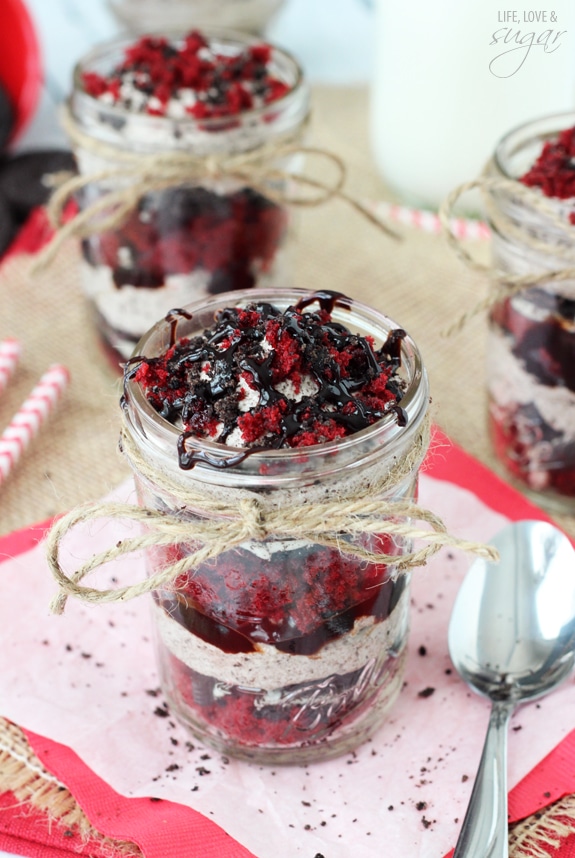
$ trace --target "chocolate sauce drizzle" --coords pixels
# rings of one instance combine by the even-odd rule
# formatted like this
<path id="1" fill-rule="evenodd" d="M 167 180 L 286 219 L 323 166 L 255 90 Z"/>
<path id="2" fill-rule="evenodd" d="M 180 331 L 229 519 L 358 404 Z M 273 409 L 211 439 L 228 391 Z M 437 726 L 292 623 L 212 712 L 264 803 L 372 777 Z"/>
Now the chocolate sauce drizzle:
<path id="1" fill-rule="evenodd" d="M 294 305 L 294 309 L 301 311 L 308 306 L 314 303 L 318 304 L 320 309 L 331 314 L 336 306 L 341 306 L 347 309 L 351 309 L 352 303 L 352 299 L 342 293 L 331 290 L 318 290 L 305 297 L 303 297 Z"/>
<path id="2" fill-rule="evenodd" d="M 174 346 L 177 340 L 177 329 L 179 322 L 182 318 L 188 320 L 192 320 L 193 316 L 185 310 L 176 308 L 169 311 L 164 320 L 170 325 L 170 336 L 169 345 L 171 349 Z"/>
<path id="3" fill-rule="evenodd" d="M 404 384 L 397 374 L 401 364 L 401 346 L 406 333 L 401 329 L 392 330 L 379 350 L 374 350 L 369 340 L 353 333 L 329 317 L 336 305 L 351 309 L 352 300 L 338 292 L 322 290 L 304 297 L 283 312 L 267 302 L 254 303 L 244 308 L 226 308 L 217 313 L 213 326 L 198 336 L 178 340 L 177 330 L 180 319 L 192 319 L 187 311 L 175 308 L 165 317 L 170 329 L 170 346 L 167 353 L 154 358 L 134 357 L 125 365 L 125 378 L 139 381 L 149 401 L 162 417 L 173 423 L 181 422 L 185 428 L 178 440 L 178 457 L 180 468 L 187 470 L 200 463 L 219 469 L 233 467 L 255 452 L 292 446 L 290 441 L 301 433 L 312 433 L 327 421 L 343 426 L 347 435 L 358 432 L 390 413 L 394 413 L 400 426 L 406 425 L 408 415 L 400 405 Z M 209 422 L 225 424 L 217 442 L 224 444 L 243 414 L 238 408 L 238 382 L 242 373 L 247 373 L 259 396 L 258 406 L 251 413 L 280 404 L 275 416 L 280 428 L 265 437 L 265 446 L 253 445 L 227 455 L 213 454 L 193 448 L 193 438 L 209 437 Z M 281 332 L 298 345 L 306 370 L 315 380 L 319 389 L 313 396 L 305 396 L 297 403 L 276 389 L 277 363 L 275 349 L 267 353 L 262 349 L 267 323 L 271 320 L 277 321 Z M 372 395 L 361 396 L 366 387 L 385 372 L 387 399 Z M 256 311 L 259 323 L 247 325 L 242 320 L 246 314 Z M 202 377 L 202 367 L 208 363 L 214 370 L 209 378 Z M 321 312 L 301 312 L 315 302 Z M 338 355 L 351 356 L 349 362 L 337 360 Z"/>

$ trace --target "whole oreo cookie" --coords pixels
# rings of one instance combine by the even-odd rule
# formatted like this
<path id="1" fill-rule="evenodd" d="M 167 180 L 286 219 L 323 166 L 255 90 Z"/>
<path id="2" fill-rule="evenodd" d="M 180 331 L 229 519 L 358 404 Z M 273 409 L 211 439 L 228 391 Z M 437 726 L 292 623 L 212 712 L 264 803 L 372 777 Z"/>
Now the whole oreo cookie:
<path id="1" fill-rule="evenodd" d="M 40 150 L 27 152 L 5 160 L 0 166 L 0 191 L 9 203 L 16 218 L 25 219 L 31 210 L 46 203 L 53 189 L 53 182 L 50 177 L 60 173 L 76 173 L 76 163 L 72 154 L 64 150 Z"/>
<path id="2" fill-rule="evenodd" d="M 10 206 L 4 196 L 0 192 L 0 257 L 6 251 L 12 240 L 16 231 L 16 224 L 13 217 Z"/>
<path id="3" fill-rule="evenodd" d="M 7 94 L 0 84 L 0 151 L 5 148 L 12 132 L 14 123 L 14 115 L 12 106 Z"/>

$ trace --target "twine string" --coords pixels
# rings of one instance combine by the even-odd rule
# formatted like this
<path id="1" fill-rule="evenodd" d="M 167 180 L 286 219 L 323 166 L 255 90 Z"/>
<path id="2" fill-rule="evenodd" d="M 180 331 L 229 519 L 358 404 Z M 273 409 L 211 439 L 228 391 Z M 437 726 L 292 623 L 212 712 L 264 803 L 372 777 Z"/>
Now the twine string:
<path id="1" fill-rule="evenodd" d="M 487 295 L 459 317 L 443 334 L 448 336 L 461 329 L 474 317 L 488 311 L 500 301 L 530 288 L 575 280 L 575 252 L 573 246 L 573 227 L 567 218 L 559 215 L 556 207 L 544 195 L 517 181 L 500 178 L 489 178 L 485 173 L 473 181 L 461 184 L 448 194 L 440 207 L 438 214 L 443 233 L 451 250 L 469 269 L 488 277 L 490 281 L 490 288 Z M 566 263 L 564 267 L 518 274 L 479 261 L 468 250 L 453 230 L 452 221 L 455 207 L 462 197 L 473 190 L 481 191 L 491 227 L 498 233 L 508 239 L 513 238 L 524 248 L 564 259 Z M 557 234 L 556 241 L 545 241 L 534 234 L 532 230 L 518 224 L 494 199 L 497 192 L 513 198 L 514 205 L 521 204 L 542 217 L 548 228 L 552 228 Z"/>
<path id="2" fill-rule="evenodd" d="M 345 202 L 387 235 L 399 241 L 400 236 L 363 203 L 343 190 L 347 173 L 345 163 L 338 155 L 323 148 L 302 145 L 299 141 L 300 132 L 264 144 L 252 150 L 233 155 L 225 154 L 199 155 L 185 151 L 169 151 L 148 155 L 119 148 L 90 136 L 81 129 L 66 105 L 62 114 L 62 124 L 73 144 L 104 160 L 120 165 L 92 173 L 65 179 L 54 191 L 47 205 L 48 217 L 56 232 L 52 240 L 37 256 L 30 271 L 34 276 L 50 265 L 66 240 L 74 236 L 80 238 L 118 228 L 146 195 L 172 187 L 208 179 L 230 178 L 258 190 L 278 204 L 299 207 L 316 207 L 336 198 Z M 314 178 L 302 172 L 272 166 L 295 156 L 315 157 L 332 166 L 333 178 L 329 182 Z M 91 185 L 100 185 L 101 195 L 65 223 L 66 205 L 80 192 Z"/>
<path id="3" fill-rule="evenodd" d="M 429 558 L 443 547 L 450 546 L 490 560 L 498 559 L 494 547 L 450 535 L 441 519 L 434 513 L 406 500 L 383 500 L 375 495 L 408 476 L 427 448 L 429 430 L 427 424 L 407 456 L 398 462 L 378 484 L 336 500 L 275 506 L 253 491 L 236 496 L 231 489 L 225 501 L 210 495 L 204 487 L 183 489 L 169 478 L 154 471 L 141 455 L 124 427 L 122 437 L 122 447 L 132 466 L 144 479 L 155 473 L 160 493 L 167 491 L 176 502 L 176 511 L 150 509 L 124 503 L 105 502 L 83 505 L 59 519 L 50 531 L 47 542 L 47 559 L 59 590 L 51 605 L 53 613 L 62 613 L 69 595 L 90 603 L 126 601 L 151 591 L 174 585 L 179 576 L 190 573 L 227 550 L 252 540 L 296 538 L 331 548 L 362 562 L 392 565 L 400 572 L 426 563 Z M 94 521 L 101 518 L 127 519 L 144 525 L 144 533 L 127 538 L 95 554 L 71 574 L 67 574 L 60 563 L 61 544 L 67 533 L 81 523 Z M 82 581 L 96 569 L 116 559 L 145 549 L 167 545 L 184 546 L 186 554 L 175 562 L 169 563 L 138 583 L 113 589 L 98 589 L 84 585 Z M 360 543 L 361 537 L 368 534 L 422 540 L 425 545 L 398 555 L 369 550 Z M 417 526 L 414 522 L 425 522 L 429 527 Z M 202 509 L 202 515 L 194 515 L 191 511 Z"/>
<path id="4" fill-rule="evenodd" d="M 229 549 L 251 540 L 261 541 L 262 535 L 283 538 L 295 537 L 328 547 L 367 563 L 393 565 L 400 571 L 425 564 L 429 558 L 443 547 L 457 548 L 492 561 L 498 559 L 495 550 L 489 546 L 455 537 L 447 533 L 444 523 L 432 512 L 414 504 L 379 501 L 367 504 L 349 504 L 342 513 L 340 503 L 321 504 L 313 511 L 331 523 L 304 527 L 297 510 L 288 508 L 268 516 L 264 525 L 253 526 L 254 509 L 245 508 L 249 502 L 242 502 L 237 517 L 217 522 L 206 519 L 184 519 L 180 516 L 119 503 L 102 503 L 83 506 L 61 518 L 50 531 L 47 546 L 48 562 L 60 590 L 51 604 L 51 611 L 62 614 L 68 596 L 74 596 L 88 603 L 104 603 L 128 600 L 172 584 L 179 576 L 190 572 Z M 95 520 L 99 518 L 128 519 L 145 524 L 146 532 L 140 536 L 128 538 L 93 556 L 71 575 L 67 575 L 59 561 L 60 544 L 67 532 L 80 523 Z M 94 570 L 113 560 L 144 549 L 165 545 L 197 546 L 177 562 L 169 564 L 137 584 L 111 589 L 98 589 L 81 585 L 81 581 Z M 371 551 L 345 538 L 362 534 L 374 534 L 422 540 L 426 543 L 422 548 L 397 555 Z M 394 521 L 397 517 L 429 522 L 431 529 L 417 527 L 406 521 Z M 307 507 L 301 517 L 310 515 Z M 337 527 L 346 527 L 342 534 Z"/>

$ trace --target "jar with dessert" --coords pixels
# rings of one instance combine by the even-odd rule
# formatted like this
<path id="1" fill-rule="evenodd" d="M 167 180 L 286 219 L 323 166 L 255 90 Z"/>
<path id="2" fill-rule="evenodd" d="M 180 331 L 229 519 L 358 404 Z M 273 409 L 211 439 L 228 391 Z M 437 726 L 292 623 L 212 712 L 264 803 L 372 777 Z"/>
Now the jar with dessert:
<path id="1" fill-rule="evenodd" d="M 507 470 L 538 502 L 555 511 L 574 511 L 575 503 L 575 114 L 561 114 L 536 120 L 511 131 L 499 142 L 489 169 L 487 192 L 487 208 L 492 234 L 492 263 L 502 275 L 503 289 L 490 310 L 487 349 L 487 382 L 490 433 L 496 454 Z"/>
<path id="2" fill-rule="evenodd" d="M 130 356 L 140 337 L 171 309 L 227 290 L 289 285 L 290 218 L 286 198 L 288 171 L 297 157 L 309 111 L 309 90 L 297 63 L 287 52 L 246 35 L 205 30 L 178 36 L 146 36 L 100 45 L 79 62 L 74 72 L 74 89 L 62 119 L 72 141 L 80 175 L 74 186 L 78 235 L 82 235 L 82 281 L 103 342 L 116 365 Z"/>
<path id="3" fill-rule="evenodd" d="M 341 754 L 364 741 L 379 727 L 400 692 L 408 641 L 411 540 L 404 527 L 413 515 L 419 468 L 428 444 L 428 382 L 419 351 L 409 336 L 386 316 L 338 293 L 261 289 L 217 296 L 171 313 L 146 334 L 125 368 L 122 449 L 133 469 L 139 500 L 151 529 L 156 515 L 161 532 L 146 552 L 162 685 L 173 712 L 204 742 L 227 754 L 264 763 L 302 763 Z"/>
<path id="4" fill-rule="evenodd" d="M 109 0 L 109 5 L 121 23 L 134 32 L 148 32 L 162 29 L 184 30 L 194 27 L 217 26 L 261 35 L 282 5 L 283 0 Z"/>

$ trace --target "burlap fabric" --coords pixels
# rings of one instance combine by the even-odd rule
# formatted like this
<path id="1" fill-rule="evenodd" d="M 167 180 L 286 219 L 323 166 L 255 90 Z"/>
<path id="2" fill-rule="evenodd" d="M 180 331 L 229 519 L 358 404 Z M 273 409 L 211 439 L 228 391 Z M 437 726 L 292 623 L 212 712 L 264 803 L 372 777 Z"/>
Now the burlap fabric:
<path id="1" fill-rule="evenodd" d="M 16 800 L 23 805 L 30 804 L 36 809 L 46 812 L 48 826 L 55 823 L 79 836 L 80 842 L 88 847 L 88 854 L 93 855 L 97 847 L 97 854 L 118 858 L 125 856 L 142 856 L 141 851 L 136 844 L 125 841 L 112 840 L 103 836 L 94 829 L 68 789 L 45 769 L 32 751 L 23 732 L 13 724 L 0 717 L 0 792 L 10 791 Z"/>
<path id="2" fill-rule="evenodd" d="M 65 247 L 51 268 L 33 280 L 29 276 L 30 257 L 8 259 L 0 271 L 0 339 L 11 336 L 21 339 L 24 351 L 18 372 L 0 399 L 0 426 L 6 423 L 46 368 L 53 362 L 65 363 L 73 378 L 64 400 L 0 490 L 0 534 L 37 522 L 104 494 L 128 477 L 128 468 L 118 451 L 120 380 L 106 362 L 91 325 L 79 285 L 77 249 L 72 245 Z M 420 347 L 430 376 L 433 418 L 459 445 L 497 471 L 486 434 L 484 362 L 485 318 L 472 319 L 463 332 L 445 340 L 442 333 L 450 322 L 475 305 L 488 287 L 483 277 L 467 270 L 439 237 L 413 229 L 399 228 L 404 240 L 392 241 L 343 202 L 335 200 L 322 207 L 298 213 L 294 285 L 309 289 L 327 288 L 343 292 L 379 308 L 408 330 Z M 346 190 L 368 201 L 392 198 L 375 171 L 368 143 L 368 94 L 364 89 L 320 88 L 315 91 L 310 143 L 332 150 L 342 157 L 349 168 Z M 529 822 L 529 843 L 544 829 L 547 816 Z M 5 752 L 10 754 L 11 731 L 0 721 Z M 513 856 L 524 855 L 524 835 L 515 841 Z M 575 536 L 575 524 L 566 516 L 558 522 Z M 564 836 L 564 829 L 552 828 L 551 839 Z M 472 248 L 479 255 L 487 253 L 487 247 Z M 10 779 L 3 779 L 0 788 L 10 788 Z M 34 789 L 27 791 L 28 800 L 34 800 Z M 49 787 L 40 779 L 43 796 Z"/>

